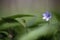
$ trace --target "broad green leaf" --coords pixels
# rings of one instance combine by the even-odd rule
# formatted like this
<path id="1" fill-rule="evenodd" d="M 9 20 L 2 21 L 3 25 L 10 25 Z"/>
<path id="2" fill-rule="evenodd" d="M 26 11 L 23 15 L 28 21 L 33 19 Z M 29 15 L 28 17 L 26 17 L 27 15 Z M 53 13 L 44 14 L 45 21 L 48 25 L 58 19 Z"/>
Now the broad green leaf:
<path id="1" fill-rule="evenodd" d="M 58 25 L 56 24 L 45 24 L 40 27 L 36 28 L 28 33 L 29 34 L 24 35 L 21 39 L 20 37 L 20 40 L 35 40 L 39 37 L 50 35 L 54 34 L 55 32 L 56 34 L 57 28 Z"/>

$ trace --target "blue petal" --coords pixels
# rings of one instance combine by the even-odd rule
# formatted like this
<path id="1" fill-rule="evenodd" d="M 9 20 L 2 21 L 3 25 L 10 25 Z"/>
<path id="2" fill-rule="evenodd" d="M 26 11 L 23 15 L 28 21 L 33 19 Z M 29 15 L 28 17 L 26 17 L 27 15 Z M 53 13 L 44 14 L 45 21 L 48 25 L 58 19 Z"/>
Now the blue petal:
<path id="1" fill-rule="evenodd" d="M 43 16 L 49 18 L 47 17 L 51 17 L 51 13 L 47 11 L 43 14 Z"/>

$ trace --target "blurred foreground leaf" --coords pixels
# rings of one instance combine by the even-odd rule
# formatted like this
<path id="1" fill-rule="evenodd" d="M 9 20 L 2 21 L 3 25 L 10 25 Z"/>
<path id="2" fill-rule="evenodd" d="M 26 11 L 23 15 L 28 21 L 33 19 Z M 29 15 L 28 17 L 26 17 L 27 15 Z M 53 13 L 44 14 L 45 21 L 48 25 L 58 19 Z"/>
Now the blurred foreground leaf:
<path id="1" fill-rule="evenodd" d="M 34 15 L 30 15 L 24 14 L 19 14 L 15 15 L 6 17 L 3 18 L 16 18 L 27 17 L 34 17 Z"/>
<path id="2" fill-rule="evenodd" d="M 23 36 L 20 40 L 35 40 L 39 37 L 51 35 L 53 34 L 54 35 L 56 33 L 57 29 L 57 24 L 45 24 L 43 25 L 42 26 L 42 27 L 35 28 L 35 29 L 31 31 L 27 34 Z"/>

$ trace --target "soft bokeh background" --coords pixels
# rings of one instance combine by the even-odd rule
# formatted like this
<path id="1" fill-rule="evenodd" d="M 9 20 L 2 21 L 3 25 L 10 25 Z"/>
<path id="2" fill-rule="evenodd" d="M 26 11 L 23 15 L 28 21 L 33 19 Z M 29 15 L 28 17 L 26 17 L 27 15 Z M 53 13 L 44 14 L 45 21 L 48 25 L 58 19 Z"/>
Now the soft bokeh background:
<path id="1" fill-rule="evenodd" d="M 59 3 L 60 1 L 58 0 L 0 0 L 0 17 L 11 16 L 11 15 L 20 14 L 34 14 L 35 15 L 36 13 L 37 16 L 41 16 L 41 14 L 48 10 L 50 10 L 54 9 L 54 11 L 57 7 L 59 10 Z M 37 21 L 41 21 L 39 20 L 40 18 L 40 17 L 36 19 L 36 17 L 31 19 L 29 18 L 25 18 L 28 19 L 31 21 L 32 19 L 32 22 L 35 21 L 33 22 Z M 30 21 L 29 23 L 31 23 Z M 27 24 L 28 24 L 28 23 L 27 22 Z"/>
<path id="2" fill-rule="evenodd" d="M 50 8 L 52 4 L 50 3 L 52 3 L 51 0 L 0 0 L 0 17 L 3 16 L 7 16 L 17 14 L 22 14 L 22 13 L 26 14 L 30 14 L 35 13 L 33 14 L 37 13 L 35 14 L 40 14 L 40 12 L 44 12 L 45 11 L 50 9 L 48 8 Z"/>
<path id="3" fill-rule="evenodd" d="M 32 34 L 35 37 L 35 33 L 39 33 L 37 35 L 39 35 L 41 33 L 41 34 L 43 33 L 44 34 L 45 30 L 47 33 L 50 33 L 52 31 L 53 32 L 55 31 L 54 28 L 56 28 L 58 24 L 58 19 L 60 23 L 60 19 L 59 19 L 60 16 L 58 12 L 60 7 L 59 4 L 60 5 L 60 0 L 0 0 L 0 17 L 6 17 L 7 16 L 7 17 L 12 15 L 16 15 L 16 14 L 33 14 L 36 15 L 36 17 L 33 17 L 31 18 L 31 17 L 28 17 L 25 20 L 28 19 L 28 21 L 25 23 L 26 25 L 25 25 L 22 23 L 22 20 L 19 19 L 20 22 L 26 27 L 28 27 L 28 28 L 36 23 L 40 22 L 39 24 L 42 22 L 42 24 L 43 24 L 43 22 L 44 20 L 42 19 L 42 13 L 46 12 L 46 11 L 52 11 L 52 10 L 56 10 L 57 12 L 56 13 L 52 13 L 55 14 L 55 15 L 54 14 L 51 20 L 49 25 L 46 25 L 46 28 L 45 28 L 45 25 L 42 25 L 43 28 L 41 30 L 40 29 L 39 30 L 37 30 L 37 32 L 35 32 L 36 30 L 32 31 L 32 33 L 34 33 Z M 33 38 L 33 37 L 29 36 L 29 38 L 26 37 L 28 40 L 30 37 Z M 58 16 L 57 19 L 56 18 L 55 16 Z M 55 24 L 57 24 L 56 27 L 55 27 Z M 56 13 L 57 13 L 58 15 L 56 15 Z M 23 20 L 24 18 L 22 18 Z M 52 24 L 54 24 L 53 26 Z M 50 25 L 50 27 L 48 27 Z M 39 31 L 41 31 L 40 33 Z M 39 26 L 40 27 L 41 25 Z M 30 30 L 27 30 L 30 31 Z M 56 12 L 54 11 L 54 12 Z M 44 28 L 44 30 L 43 29 Z M 48 28 L 46 29 L 46 28 Z M 59 16 L 58 15 L 59 15 Z M 47 30 L 48 29 L 48 30 Z M 42 31 L 41 31 L 42 30 Z M 53 31 L 52 30 L 53 30 Z M 48 32 L 47 32 L 48 31 Z M 42 32 L 42 33 L 41 32 Z M 29 34 L 30 35 L 30 34 Z M 33 34 L 34 34 L 34 35 Z M 22 38 L 23 39 L 23 38 Z M 25 39 L 24 40 L 25 40 Z"/>
<path id="4" fill-rule="evenodd" d="M 52 4 L 50 3 L 52 3 L 51 0 L 0 0 L 0 17 L 11 16 L 11 15 L 20 14 L 34 14 L 35 15 L 36 13 L 37 16 L 41 16 L 41 13 L 43 13 L 48 10 L 50 10 Z M 39 18 L 36 19 L 36 17 L 34 18 L 26 18 L 26 19 L 28 23 L 26 24 L 31 23 L 31 22 L 29 22 L 28 21 L 30 21 L 32 20 L 32 22 L 33 22 L 40 21 L 37 19 L 41 19 Z M 19 21 L 21 20 L 19 19 L 18 19 Z M 36 21 L 34 21 L 34 20 L 35 20 Z"/>

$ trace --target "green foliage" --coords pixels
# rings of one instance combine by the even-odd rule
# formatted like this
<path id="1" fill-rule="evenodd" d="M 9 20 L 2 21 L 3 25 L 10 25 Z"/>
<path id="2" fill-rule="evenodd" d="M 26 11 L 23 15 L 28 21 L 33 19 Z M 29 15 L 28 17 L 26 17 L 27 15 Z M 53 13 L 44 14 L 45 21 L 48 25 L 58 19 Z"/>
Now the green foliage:
<path id="1" fill-rule="evenodd" d="M 20 38 L 20 40 L 42 40 L 42 39 L 38 39 L 38 38 L 45 37 L 46 39 L 43 38 L 43 40 L 53 40 L 53 39 L 56 40 L 55 38 L 52 38 L 55 37 L 56 34 L 58 30 L 58 26 L 60 25 L 58 23 L 60 23 L 58 21 L 54 14 L 52 14 L 53 17 L 52 18 L 50 21 L 46 22 L 44 20 L 42 21 L 40 20 L 40 22 L 39 21 L 35 23 L 35 21 L 32 26 L 30 26 L 28 28 L 29 30 L 28 34 L 24 35 L 22 38 Z M 47 39 L 47 37 L 49 38 L 49 36 L 51 36 L 51 35 L 54 36 L 51 38 L 50 39 Z M 48 36 L 46 37 L 46 36 Z M 32 23 L 32 22 L 31 22 Z"/>
<path id="2" fill-rule="evenodd" d="M 24 34 L 26 31 L 25 27 L 15 19 L 20 17 L 21 18 L 21 17 L 32 17 L 33 15 L 14 15 L 15 16 L 3 17 L 3 18 L 1 18 L 1 20 L 0 20 L 0 31 L 3 31 L 9 34 L 7 35 L 4 32 L 3 34 L 5 34 L 5 35 L 2 35 L 2 36 L 5 36 L 6 35 L 6 38 L 4 38 L 0 40 L 11 40 L 11 39 L 16 39 L 17 40 L 18 35 L 20 37 L 22 34 Z M 12 36 L 12 38 L 9 37 Z M 12 31 L 13 31 L 13 32 Z M 0 34 L 1 34 L 1 33 Z M 0 35 L 1 36 L 1 35 Z"/>
<path id="3" fill-rule="evenodd" d="M 9 17 L 2 17 L 0 21 L 0 35 L 2 32 L 4 34 L 3 36 L 6 35 L 6 37 L 2 39 L 0 39 L 0 40 L 60 40 L 59 38 L 60 36 L 58 36 L 60 33 L 59 34 L 60 30 L 59 30 L 60 28 L 59 28 L 60 24 L 59 24 L 60 21 L 59 21 L 59 18 L 57 17 L 58 16 L 58 14 L 56 15 L 56 14 L 54 14 L 54 12 L 52 12 L 52 18 L 47 23 L 45 20 L 43 20 L 41 15 L 39 17 L 35 15 L 24 15 L 22 14 L 22 15 L 14 15 L 14 16 L 9 16 Z M 31 19 L 28 23 L 27 20 L 24 19 L 23 17 L 32 17 L 33 19 Z M 17 20 L 16 20 L 16 18 L 23 18 L 22 22 L 24 23 L 24 25 L 22 23 Z M 25 26 L 24 26 L 25 25 Z"/>

